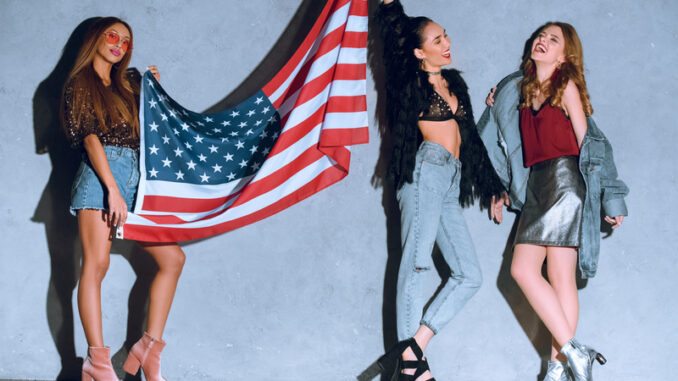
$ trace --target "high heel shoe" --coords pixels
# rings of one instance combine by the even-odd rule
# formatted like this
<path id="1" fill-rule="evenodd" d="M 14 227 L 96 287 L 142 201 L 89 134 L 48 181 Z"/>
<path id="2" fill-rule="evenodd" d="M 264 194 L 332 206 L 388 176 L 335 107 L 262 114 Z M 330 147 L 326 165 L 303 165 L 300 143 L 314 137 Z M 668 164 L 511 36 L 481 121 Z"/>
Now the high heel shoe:
<path id="1" fill-rule="evenodd" d="M 110 347 L 88 347 L 88 357 L 84 360 L 82 368 L 81 377 L 82 381 L 119 381 L 115 372 L 113 369 L 110 358 Z"/>
<path id="2" fill-rule="evenodd" d="M 394 372 L 390 381 L 411 381 L 415 380 L 430 369 L 421 349 L 413 337 L 399 342 L 385 354 L 379 358 L 377 362 L 383 372 L 393 368 Z M 414 353 L 417 360 L 403 360 L 401 356 L 409 347 Z M 409 375 L 402 372 L 406 369 L 415 369 L 414 375 Z M 436 381 L 432 377 L 426 381 Z"/>
<path id="3" fill-rule="evenodd" d="M 602 366 L 607 362 L 604 356 L 593 349 L 580 344 L 573 338 L 563 345 L 560 352 L 566 356 L 568 365 L 572 373 L 574 381 L 592 381 L 592 367 L 594 360 L 598 361 Z"/>
<path id="4" fill-rule="evenodd" d="M 567 368 L 567 364 L 563 362 L 557 361 L 549 361 L 546 375 L 543 381 L 572 381 L 572 379 Z"/>
<path id="5" fill-rule="evenodd" d="M 141 339 L 135 343 L 131 349 L 125 362 L 122 367 L 126 372 L 132 375 L 137 374 L 140 366 L 147 381 L 167 381 L 161 376 L 160 355 L 166 344 L 163 340 L 155 339 L 145 332 Z"/>

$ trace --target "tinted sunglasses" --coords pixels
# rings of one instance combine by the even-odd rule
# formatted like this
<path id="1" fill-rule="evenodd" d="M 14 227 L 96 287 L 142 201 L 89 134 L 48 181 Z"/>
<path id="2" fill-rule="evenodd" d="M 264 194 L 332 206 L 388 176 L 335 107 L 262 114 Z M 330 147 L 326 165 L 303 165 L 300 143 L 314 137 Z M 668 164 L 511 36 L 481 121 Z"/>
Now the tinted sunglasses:
<path id="1" fill-rule="evenodd" d="M 113 31 L 108 31 L 110 32 L 104 32 L 105 39 L 106 43 L 113 45 L 117 44 L 121 39 L 120 35 Z M 130 40 L 122 40 L 121 47 L 122 51 L 125 52 L 132 47 Z"/>

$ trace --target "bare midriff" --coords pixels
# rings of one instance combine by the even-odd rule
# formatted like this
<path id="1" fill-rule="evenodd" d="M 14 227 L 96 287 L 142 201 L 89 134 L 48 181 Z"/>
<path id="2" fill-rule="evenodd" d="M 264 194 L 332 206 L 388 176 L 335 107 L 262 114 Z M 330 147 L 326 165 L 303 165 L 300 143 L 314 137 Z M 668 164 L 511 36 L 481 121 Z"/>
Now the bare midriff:
<path id="1" fill-rule="evenodd" d="M 458 122 L 453 119 L 445 121 L 419 121 L 418 125 L 423 137 L 423 141 L 430 141 L 439 144 L 449 151 L 455 158 L 459 158 L 461 139 Z"/>

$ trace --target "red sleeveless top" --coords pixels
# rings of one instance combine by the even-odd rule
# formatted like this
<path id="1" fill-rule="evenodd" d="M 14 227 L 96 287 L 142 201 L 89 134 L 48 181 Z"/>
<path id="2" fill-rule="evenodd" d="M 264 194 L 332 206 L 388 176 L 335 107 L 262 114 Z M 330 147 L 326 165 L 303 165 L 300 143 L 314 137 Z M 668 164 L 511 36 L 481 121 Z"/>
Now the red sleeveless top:
<path id="1" fill-rule="evenodd" d="M 540 162 L 559 157 L 572 155 L 579 156 L 579 149 L 571 122 L 560 108 L 552 106 L 547 99 L 542 105 L 539 110 L 535 111 L 530 107 L 525 107 L 520 110 L 520 127 L 523 146 L 523 155 L 525 167 L 529 167 Z"/>

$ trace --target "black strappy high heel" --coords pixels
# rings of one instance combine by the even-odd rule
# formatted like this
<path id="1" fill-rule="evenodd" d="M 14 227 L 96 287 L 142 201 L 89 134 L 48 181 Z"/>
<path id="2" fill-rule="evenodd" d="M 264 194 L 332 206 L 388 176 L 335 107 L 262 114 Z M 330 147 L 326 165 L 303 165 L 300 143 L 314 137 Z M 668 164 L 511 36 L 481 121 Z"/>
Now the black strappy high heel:
<path id="1" fill-rule="evenodd" d="M 383 372 L 390 369 L 395 370 L 390 381 L 413 381 L 430 369 L 421 349 L 414 339 L 414 337 L 400 342 L 399 342 L 385 354 L 379 358 L 377 362 Z M 402 355 L 408 347 L 412 350 L 418 360 L 403 360 Z M 412 376 L 401 372 L 406 369 L 415 369 L 415 372 Z M 426 381 L 436 381 L 432 378 Z"/>

